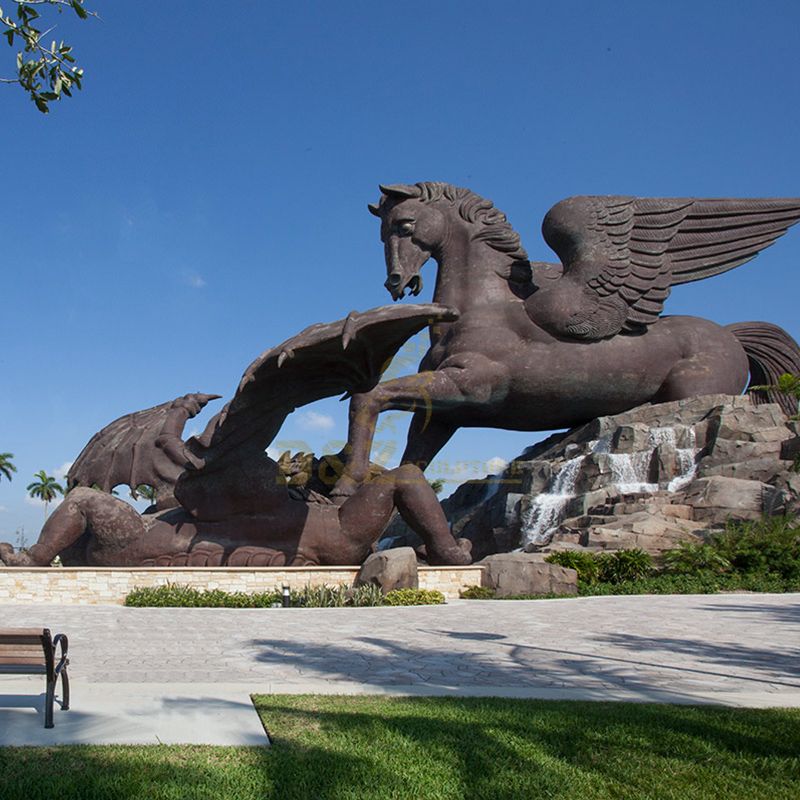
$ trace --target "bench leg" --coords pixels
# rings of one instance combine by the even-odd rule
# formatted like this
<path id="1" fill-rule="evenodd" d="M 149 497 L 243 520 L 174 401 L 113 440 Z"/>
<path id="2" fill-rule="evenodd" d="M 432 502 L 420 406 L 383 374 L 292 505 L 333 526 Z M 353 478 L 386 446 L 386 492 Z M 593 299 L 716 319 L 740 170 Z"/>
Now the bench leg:
<path id="1" fill-rule="evenodd" d="M 45 703 L 45 728 L 54 728 L 53 717 L 53 708 L 55 689 L 55 683 L 48 680 L 47 683 Z"/>
<path id="2" fill-rule="evenodd" d="M 61 710 L 69 710 L 70 698 L 70 687 L 67 669 L 66 667 L 61 671 L 62 691 L 62 697 Z"/>

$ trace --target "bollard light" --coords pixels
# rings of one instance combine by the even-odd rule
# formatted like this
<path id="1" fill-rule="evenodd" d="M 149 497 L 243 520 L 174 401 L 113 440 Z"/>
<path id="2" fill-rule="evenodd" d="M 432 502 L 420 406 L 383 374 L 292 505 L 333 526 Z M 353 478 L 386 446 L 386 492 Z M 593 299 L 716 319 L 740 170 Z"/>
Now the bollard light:
<path id="1" fill-rule="evenodd" d="M 283 584 L 282 589 L 282 604 L 284 608 L 290 608 L 291 604 L 290 590 L 288 584 Z"/>

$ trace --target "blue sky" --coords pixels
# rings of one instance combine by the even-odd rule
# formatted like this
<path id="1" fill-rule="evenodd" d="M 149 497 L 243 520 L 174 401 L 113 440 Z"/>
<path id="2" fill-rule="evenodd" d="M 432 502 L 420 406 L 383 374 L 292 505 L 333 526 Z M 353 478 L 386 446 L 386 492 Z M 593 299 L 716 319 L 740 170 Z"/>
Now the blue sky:
<path id="1" fill-rule="evenodd" d="M 21 526 L 34 539 L 43 511 L 25 501 L 25 487 L 39 468 L 53 472 L 75 457 L 93 433 L 116 417 L 194 390 L 231 395 L 243 370 L 257 354 L 310 324 L 389 302 L 377 222 L 366 210 L 380 183 L 446 180 L 492 198 L 519 231 L 532 259 L 553 259 L 538 230 L 550 205 L 571 194 L 631 194 L 649 196 L 800 196 L 800 104 L 797 97 L 800 7 L 796 2 L 404 2 L 240 2 L 96 0 L 102 20 L 79 23 L 62 14 L 56 35 L 71 42 L 86 73 L 85 90 L 42 117 L 19 90 L 0 86 L 3 206 L 1 291 L 4 329 L 0 354 L 0 452 L 13 451 L 18 471 L 12 483 L 0 482 L 0 539 L 12 539 Z M 800 338 L 797 316 L 800 267 L 800 231 L 792 231 L 756 261 L 723 276 L 674 290 L 666 311 L 700 315 L 724 323 L 747 319 L 769 319 Z M 440 456 L 439 476 L 482 474 L 490 458 L 511 458 L 536 437 L 529 434 L 475 429 L 459 432 Z M 345 437 L 346 406 L 330 399 L 291 417 L 275 444 L 323 450 Z M 405 441 L 406 416 L 397 414 L 377 446 L 397 458 Z M 415 342 L 395 372 L 412 372 L 425 343 Z M 0 76 L 12 72 L 14 52 L 0 46 Z M 430 300 L 434 264 L 428 264 L 425 297 Z"/>

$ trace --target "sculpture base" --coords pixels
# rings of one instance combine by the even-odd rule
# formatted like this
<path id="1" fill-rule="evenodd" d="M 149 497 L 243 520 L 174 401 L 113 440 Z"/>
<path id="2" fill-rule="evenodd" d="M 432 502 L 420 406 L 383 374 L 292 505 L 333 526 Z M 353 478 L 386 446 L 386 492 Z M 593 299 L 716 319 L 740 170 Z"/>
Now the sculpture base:
<path id="1" fill-rule="evenodd" d="M 38 603 L 94 605 L 123 603 L 125 598 L 134 588 L 162 586 L 168 583 L 190 585 L 196 589 L 220 589 L 230 592 L 261 592 L 289 585 L 291 589 L 301 589 L 307 586 L 352 584 L 359 571 L 359 566 L 304 568 L 255 568 L 206 567 L 201 569 L 185 568 L 100 568 L 96 567 L 48 568 L 0 568 L 0 605 Z M 429 567 L 419 566 L 419 588 L 439 590 L 448 599 L 456 599 L 464 588 L 481 585 L 482 566 L 454 567 Z"/>

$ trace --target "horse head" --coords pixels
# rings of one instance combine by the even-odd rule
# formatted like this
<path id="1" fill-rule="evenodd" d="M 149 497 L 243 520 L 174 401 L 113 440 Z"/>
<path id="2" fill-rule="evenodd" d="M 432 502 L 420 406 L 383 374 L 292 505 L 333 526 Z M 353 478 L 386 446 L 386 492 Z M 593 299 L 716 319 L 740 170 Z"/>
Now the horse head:
<path id="1" fill-rule="evenodd" d="M 428 201 L 420 184 L 412 185 L 399 184 L 388 186 L 380 186 L 382 196 L 379 204 L 369 204 L 370 212 L 381 219 L 381 239 L 384 243 L 387 274 L 385 286 L 395 301 L 404 297 L 407 289 L 414 296 L 418 295 L 422 288 L 421 268 L 432 255 L 436 257 L 439 247 L 445 236 L 447 225 L 445 215 L 436 206 Z"/>
<path id="2" fill-rule="evenodd" d="M 407 288 L 412 295 L 418 295 L 422 287 L 421 268 L 431 256 L 442 266 L 449 253 L 454 266 L 462 266 L 465 250 L 470 244 L 481 243 L 507 256 L 507 265 L 497 273 L 512 281 L 526 283 L 530 281 L 530 266 L 517 234 L 508 223 L 504 214 L 494 207 L 493 203 L 469 190 L 441 182 L 422 182 L 414 184 L 380 185 L 382 195 L 378 204 L 369 204 L 370 212 L 381 219 L 381 238 L 384 244 L 387 275 L 385 286 L 395 300 L 402 299 Z"/>

